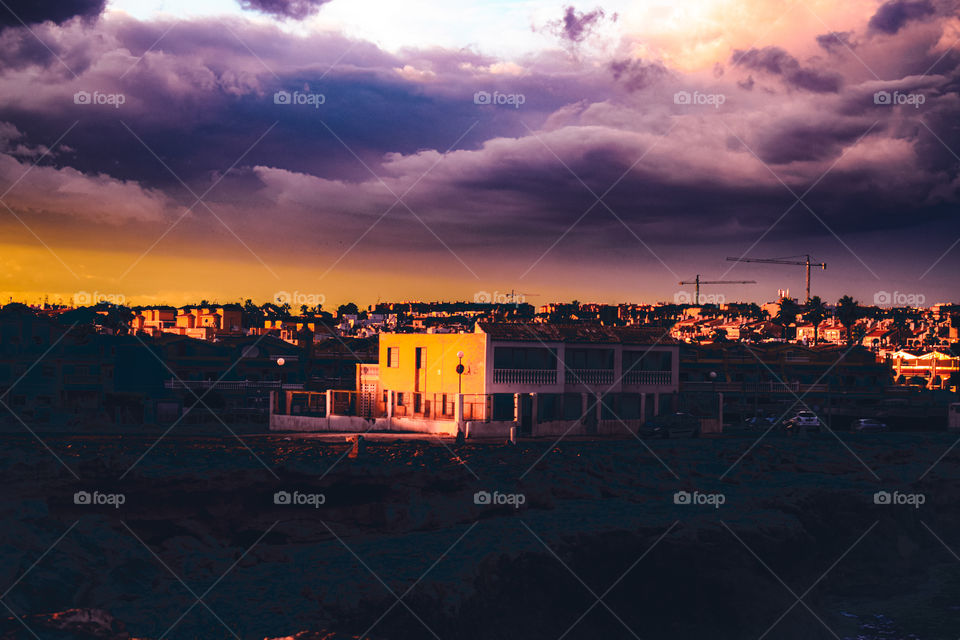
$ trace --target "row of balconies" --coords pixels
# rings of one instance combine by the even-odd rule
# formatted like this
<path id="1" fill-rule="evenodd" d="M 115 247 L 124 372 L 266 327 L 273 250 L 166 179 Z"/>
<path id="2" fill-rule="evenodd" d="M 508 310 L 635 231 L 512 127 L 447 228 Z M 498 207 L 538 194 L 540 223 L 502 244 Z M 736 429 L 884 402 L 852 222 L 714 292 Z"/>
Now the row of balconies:
<path id="1" fill-rule="evenodd" d="M 672 371 L 643 371 L 631 370 L 618 377 L 613 369 L 566 369 L 563 382 L 567 385 L 612 385 L 618 382 L 624 385 L 659 385 L 668 386 L 672 384 Z M 541 385 L 546 386 L 556 385 L 558 380 L 558 372 L 554 369 L 493 369 L 493 384 Z"/>

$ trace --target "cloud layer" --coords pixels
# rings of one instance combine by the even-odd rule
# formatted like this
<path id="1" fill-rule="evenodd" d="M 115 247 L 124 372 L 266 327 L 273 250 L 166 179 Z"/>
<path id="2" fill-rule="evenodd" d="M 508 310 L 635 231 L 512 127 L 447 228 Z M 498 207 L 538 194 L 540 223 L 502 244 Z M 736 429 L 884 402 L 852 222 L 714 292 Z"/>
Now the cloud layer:
<path id="1" fill-rule="evenodd" d="M 95 3 L 63 5 L 43 16 L 27 14 L 34 28 L 11 27 L 0 32 L 0 171 L 4 201 L 42 238 L 45 229 L 74 229 L 63 242 L 111 244 L 104 227 L 134 248 L 128 226 L 139 223 L 143 249 L 176 223 L 165 250 L 187 257 L 215 237 L 232 245 L 257 268 L 261 256 L 322 255 L 318 273 L 367 257 L 430 277 L 423 261 L 440 262 L 469 282 L 505 270 L 517 278 L 633 260 L 672 282 L 692 244 L 705 256 L 747 251 L 774 252 L 794 243 L 838 256 L 854 271 L 874 275 L 906 239 L 916 244 L 916 253 L 940 254 L 953 239 L 933 238 L 930 231 L 955 220 L 958 197 L 958 53 L 948 45 L 959 21 L 926 1 L 891 1 L 843 30 L 809 33 L 809 48 L 795 52 L 773 43 L 733 49 L 704 71 L 680 72 L 624 34 L 607 57 L 576 58 L 563 50 L 543 50 L 518 60 L 503 60 L 470 51 L 426 48 L 391 52 L 331 31 L 298 37 L 270 24 L 236 19 L 140 22 L 117 14 L 93 22 L 68 18 L 100 13 Z M 568 8 L 557 22 L 558 34 L 571 43 L 583 42 L 606 13 Z M 284 18 L 303 19 L 319 8 L 319 2 L 249 0 L 245 7 Z M 890 247 L 872 235 L 887 229 Z"/>

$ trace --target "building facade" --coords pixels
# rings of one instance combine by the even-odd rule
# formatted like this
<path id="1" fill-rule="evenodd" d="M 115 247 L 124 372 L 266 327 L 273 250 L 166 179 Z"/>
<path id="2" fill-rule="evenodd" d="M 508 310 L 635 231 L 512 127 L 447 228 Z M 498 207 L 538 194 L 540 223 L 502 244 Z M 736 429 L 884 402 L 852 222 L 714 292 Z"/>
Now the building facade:
<path id="1" fill-rule="evenodd" d="M 469 436 L 504 435 L 515 425 L 524 435 L 581 434 L 622 434 L 637 429 L 644 420 L 672 407 L 679 387 L 679 346 L 661 331 L 646 328 L 480 322 L 472 333 L 386 333 L 380 335 L 377 365 L 358 364 L 354 400 L 342 404 L 357 420 L 334 419 L 344 392 L 330 391 L 324 401 L 326 422 L 287 420 L 297 414 L 292 404 L 297 394 L 288 394 L 276 408 L 284 413 L 271 420 L 272 429 L 297 424 L 305 430 L 337 430 L 365 428 L 364 421 L 373 421 L 373 427 L 456 434 L 459 430 Z M 309 398 L 306 403 L 317 413 L 320 402 Z"/>

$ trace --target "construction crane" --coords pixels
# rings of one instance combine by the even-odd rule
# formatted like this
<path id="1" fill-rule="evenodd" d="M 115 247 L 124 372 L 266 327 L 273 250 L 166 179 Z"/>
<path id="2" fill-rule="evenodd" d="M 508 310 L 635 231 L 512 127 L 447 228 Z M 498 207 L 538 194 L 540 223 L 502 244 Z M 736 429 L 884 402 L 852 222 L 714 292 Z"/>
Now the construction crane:
<path id="1" fill-rule="evenodd" d="M 811 266 L 821 267 L 824 271 L 827 267 L 826 263 L 812 263 L 809 254 L 802 254 L 798 256 L 789 256 L 785 258 L 760 259 L 754 258 L 740 258 L 728 257 L 727 261 L 740 262 L 755 263 L 776 264 L 798 266 L 804 266 L 806 270 L 806 301 L 809 302 L 811 298 L 810 294 Z M 791 260 L 787 258 L 798 258 L 799 256 L 806 259 L 802 261 Z"/>
<path id="2" fill-rule="evenodd" d="M 512 289 L 509 295 L 509 303 L 519 304 L 526 300 L 527 297 L 536 297 L 541 295 L 537 293 L 517 292 Z"/>
<path id="3" fill-rule="evenodd" d="M 700 274 L 697 274 L 694 281 L 682 281 L 678 283 L 681 285 L 695 284 L 695 294 L 694 303 L 698 305 L 700 304 L 700 286 L 703 285 L 726 284 L 756 284 L 754 280 L 736 281 L 719 280 L 715 281 L 702 281 L 700 278 Z"/>

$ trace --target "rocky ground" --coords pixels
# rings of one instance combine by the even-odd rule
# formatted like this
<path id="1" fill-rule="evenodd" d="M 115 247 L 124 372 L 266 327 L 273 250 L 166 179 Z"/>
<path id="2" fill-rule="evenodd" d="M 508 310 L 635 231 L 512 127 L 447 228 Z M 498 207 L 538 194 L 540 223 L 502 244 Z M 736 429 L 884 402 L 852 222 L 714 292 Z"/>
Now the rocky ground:
<path id="1" fill-rule="evenodd" d="M 636 440 L 456 444 L 449 440 L 372 441 L 353 459 L 347 443 L 308 436 L 189 437 L 173 433 L 152 447 L 157 436 L 44 436 L 48 449 L 30 436 L 7 436 L 0 457 L 4 486 L 0 499 L 4 534 L 0 540 L 0 638 L 196 638 L 397 639 L 718 638 L 957 638 L 960 632 L 960 466 L 953 433 L 823 434 L 792 438 L 774 432 L 756 444 L 758 434 L 642 443 Z"/>

